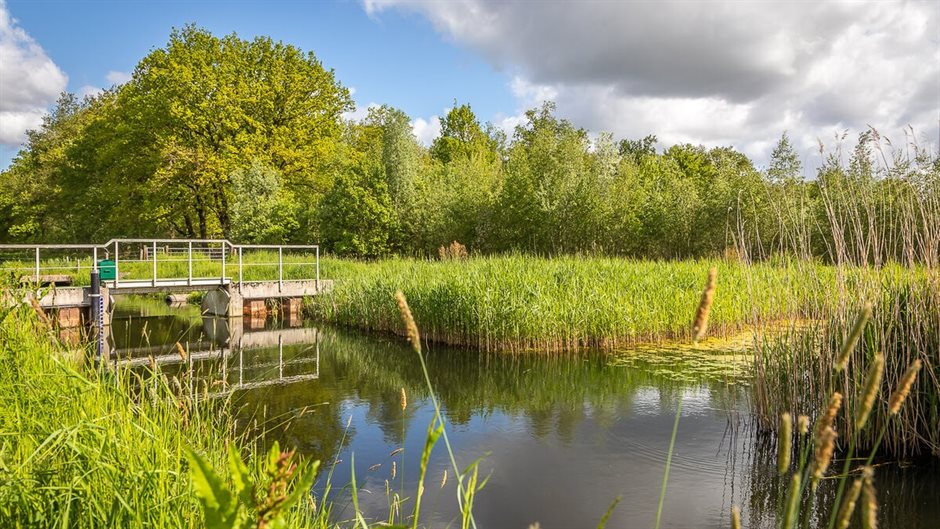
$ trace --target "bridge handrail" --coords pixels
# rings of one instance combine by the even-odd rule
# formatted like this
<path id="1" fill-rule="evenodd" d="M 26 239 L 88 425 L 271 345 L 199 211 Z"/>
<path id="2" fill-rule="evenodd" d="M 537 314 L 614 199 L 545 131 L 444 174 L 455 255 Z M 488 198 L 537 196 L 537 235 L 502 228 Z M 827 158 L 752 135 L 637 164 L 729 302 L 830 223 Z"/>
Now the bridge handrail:
<path id="1" fill-rule="evenodd" d="M 152 239 L 130 238 L 113 238 L 103 244 L 0 244 L 0 250 L 35 250 L 35 262 L 32 268 L 36 282 L 41 282 L 41 250 L 92 250 L 92 270 L 98 271 L 98 250 L 114 248 L 114 260 L 115 274 L 114 287 L 118 288 L 120 284 L 120 244 L 142 244 L 153 245 L 152 258 L 146 260 L 153 263 L 152 286 L 156 287 L 159 282 L 157 274 L 157 244 L 187 244 L 187 261 L 188 265 L 187 284 L 193 285 L 192 263 L 193 259 L 193 244 L 204 245 L 220 245 L 220 255 L 222 268 L 220 284 L 225 284 L 226 278 L 225 271 L 227 250 L 238 254 L 238 283 L 240 289 L 243 282 L 243 250 L 265 249 L 278 251 L 278 280 L 279 288 L 283 288 L 283 250 L 315 250 L 316 258 L 315 263 L 298 263 L 302 264 L 315 264 L 315 279 L 317 288 L 320 288 L 320 256 L 319 245 L 304 245 L 290 244 L 286 245 L 268 244 L 235 244 L 226 239 L 182 239 L 160 238 Z"/>

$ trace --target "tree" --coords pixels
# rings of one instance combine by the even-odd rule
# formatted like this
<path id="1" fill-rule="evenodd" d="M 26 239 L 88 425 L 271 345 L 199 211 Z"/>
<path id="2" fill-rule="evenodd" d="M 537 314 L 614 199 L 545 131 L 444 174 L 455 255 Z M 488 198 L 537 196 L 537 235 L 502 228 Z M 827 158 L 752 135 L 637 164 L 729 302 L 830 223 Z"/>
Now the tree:
<path id="1" fill-rule="evenodd" d="M 784 132 L 772 152 L 771 157 L 770 166 L 767 171 L 768 180 L 773 183 L 780 183 L 790 181 L 802 180 L 802 166 L 798 155 L 792 145 L 786 132 Z"/>
<path id="2" fill-rule="evenodd" d="M 373 257 L 385 255 L 391 251 L 391 235 L 394 230 L 394 211 L 385 182 L 370 173 L 355 170 L 339 175 L 332 189 L 325 195 L 320 212 L 320 220 L 323 238 L 327 248 L 339 254 L 366 257 Z"/>
<path id="3" fill-rule="evenodd" d="M 300 205 L 312 209 L 330 185 L 329 176 L 341 130 L 341 113 L 352 107 L 348 92 L 312 54 L 262 36 L 248 42 L 233 34 L 220 38 L 193 26 L 173 31 L 166 47 L 152 51 L 139 63 L 130 82 L 118 88 L 112 112 L 104 116 L 96 133 L 79 139 L 93 144 L 100 153 L 86 158 L 86 171 L 112 188 L 126 191 L 130 197 L 117 197 L 110 210 L 123 214 L 108 225 L 114 235 L 125 234 L 144 224 L 149 232 L 203 237 L 231 235 L 232 230 L 230 175 L 256 161 L 279 172 L 281 188 L 290 193 L 312 198 Z M 295 223 L 288 238 L 310 238 L 309 227 Z"/>
<path id="4" fill-rule="evenodd" d="M 275 170 L 256 161 L 249 168 L 236 170 L 231 176 L 232 195 L 231 210 L 232 229 L 229 235 L 235 240 L 242 243 L 283 243 L 288 235 L 297 228 L 297 217 L 294 210 L 296 206 L 290 196 L 282 189 L 280 174 Z"/>

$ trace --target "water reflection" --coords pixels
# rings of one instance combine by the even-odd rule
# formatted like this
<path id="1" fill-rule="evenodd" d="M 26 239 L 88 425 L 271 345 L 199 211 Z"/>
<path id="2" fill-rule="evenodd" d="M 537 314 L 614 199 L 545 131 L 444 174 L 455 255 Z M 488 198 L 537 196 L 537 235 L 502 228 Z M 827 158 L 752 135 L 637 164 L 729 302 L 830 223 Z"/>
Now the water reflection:
<path id="1" fill-rule="evenodd" d="M 747 389 L 708 378 L 693 382 L 668 375 L 669 365 L 649 369 L 628 365 L 615 365 L 602 355 L 491 355 L 432 347 L 427 356 L 430 374 L 441 401 L 459 466 L 485 456 L 481 468 L 491 479 L 478 498 L 475 510 L 479 528 L 526 527 L 538 520 L 544 528 L 595 526 L 613 498 L 622 497 L 608 527 L 652 527 L 673 420 L 680 400 L 682 411 L 662 527 L 727 527 L 731 504 L 742 505 L 747 527 L 772 527 L 782 487 L 775 473 L 774 446 L 758 438 L 748 422 Z M 354 453 L 360 504 L 372 517 L 388 517 L 389 503 L 385 487 L 413 498 L 426 429 L 433 415 L 418 357 L 396 337 L 365 337 L 331 328 L 292 327 L 270 321 L 233 325 L 223 320 L 202 319 L 196 308 L 175 312 L 167 308 L 134 306 L 115 319 L 112 342 L 116 356 L 143 365 L 153 356 L 167 372 L 186 369 L 212 394 L 229 395 L 240 426 L 264 433 L 261 443 L 274 439 L 331 464 L 337 519 L 350 517 L 348 484 Z M 940 512 L 932 499 L 940 495 L 935 469 L 886 465 L 878 469 L 878 488 L 886 503 L 881 513 L 886 527 L 936 527 Z M 438 446 L 431 458 L 422 510 L 425 523 L 444 526 L 457 516 L 453 475 L 443 490 L 439 486 L 443 471 L 451 467 L 443 445 Z M 178 340 L 192 352 L 184 362 L 174 349 Z M 408 393 L 408 408 L 400 409 L 400 389 Z M 822 494 L 832 495 L 832 488 L 825 483 Z M 392 461 L 398 470 L 392 478 Z"/>

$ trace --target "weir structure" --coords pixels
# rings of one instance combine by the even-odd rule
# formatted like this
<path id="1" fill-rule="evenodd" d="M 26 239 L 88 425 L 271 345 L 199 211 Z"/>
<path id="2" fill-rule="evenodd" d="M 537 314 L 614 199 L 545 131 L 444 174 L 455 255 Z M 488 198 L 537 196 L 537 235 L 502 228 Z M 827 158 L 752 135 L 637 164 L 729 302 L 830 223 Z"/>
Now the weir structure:
<path id="1" fill-rule="evenodd" d="M 0 272 L 11 275 L 29 291 L 27 295 L 61 327 L 79 327 L 90 323 L 108 326 L 114 295 L 159 293 L 184 294 L 202 291 L 202 312 L 206 315 L 234 318 L 265 315 L 268 300 L 277 300 L 281 310 L 289 314 L 299 312 L 303 297 L 317 295 L 332 288 L 333 281 L 320 278 L 320 254 L 318 245 L 256 245 L 234 244 L 225 239 L 113 239 L 103 244 L 0 244 Z"/>

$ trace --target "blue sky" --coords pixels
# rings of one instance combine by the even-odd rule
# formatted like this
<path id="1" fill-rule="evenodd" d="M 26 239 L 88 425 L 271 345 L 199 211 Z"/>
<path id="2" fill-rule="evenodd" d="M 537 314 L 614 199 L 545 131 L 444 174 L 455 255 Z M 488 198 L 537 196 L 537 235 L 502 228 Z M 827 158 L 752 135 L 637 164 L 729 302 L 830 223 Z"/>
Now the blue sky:
<path id="1" fill-rule="evenodd" d="M 831 153 L 844 135 L 847 149 L 858 133 L 872 126 L 898 146 L 913 140 L 936 151 L 940 146 L 940 3 L 935 0 L 708 0 L 611 1 L 607 0 L 493 0 L 181 1 L 0 0 L 0 167 L 6 167 L 29 127 L 35 127 L 60 90 L 86 93 L 123 79 L 149 50 L 164 45 L 172 28 L 192 22 L 217 34 L 235 33 L 244 38 L 266 35 L 314 52 L 353 92 L 360 109 L 373 103 L 397 106 L 412 116 L 416 137 L 427 144 L 440 128 L 436 118 L 456 101 L 470 103 L 479 117 L 509 131 L 522 121 L 522 112 L 547 100 L 555 101 L 558 114 L 594 134 L 609 130 L 615 137 L 636 139 L 655 133 L 661 149 L 677 143 L 735 147 L 764 167 L 777 140 L 785 130 L 803 156 L 807 174 L 818 162 L 820 141 Z"/>

